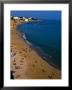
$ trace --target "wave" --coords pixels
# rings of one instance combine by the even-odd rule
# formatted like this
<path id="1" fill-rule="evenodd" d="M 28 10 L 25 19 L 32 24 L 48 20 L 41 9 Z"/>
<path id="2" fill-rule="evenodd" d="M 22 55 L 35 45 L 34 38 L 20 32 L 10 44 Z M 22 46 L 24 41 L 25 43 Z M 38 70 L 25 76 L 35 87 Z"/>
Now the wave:
<path id="1" fill-rule="evenodd" d="M 26 40 L 26 37 L 24 33 L 23 35 L 22 35 L 25 40 Z"/>
<path id="2" fill-rule="evenodd" d="M 28 45 L 32 46 L 32 43 L 28 41 L 25 34 L 23 32 L 22 38 L 23 36 L 23 38 L 26 42 Z"/>
<path id="3" fill-rule="evenodd" d="M 32 46 L 32 48 L 33 48 L 37 51 L 41 53 L 41 56 L 44 56 L 49 58 L 51 55 L 46 54 L 40 47 L 34 44 L 33 44 L 27 40 L 26 36 L 23 32 L 22 35 L 22 36 L 26 43 L 30 46 Z"/>

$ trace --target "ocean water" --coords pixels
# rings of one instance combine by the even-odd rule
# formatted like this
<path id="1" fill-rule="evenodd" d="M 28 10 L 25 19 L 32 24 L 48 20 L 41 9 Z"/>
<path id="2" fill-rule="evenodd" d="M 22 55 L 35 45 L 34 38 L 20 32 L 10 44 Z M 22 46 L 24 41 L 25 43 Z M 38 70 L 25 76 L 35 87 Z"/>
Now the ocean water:
<path id="1" fill-rule="evenodd" d="M 22 33 L 23 37 L 35 47 L 40 51 L 41 51 L 41 52 L 43 55 L 48 61 L 49 62 L 51 63 L 60 69 L 61 69 L 61 20 L 42 20 L 38 21 L 26 23 L 21 24 L 17 26 L 17 30 L 18 30 Z"/>

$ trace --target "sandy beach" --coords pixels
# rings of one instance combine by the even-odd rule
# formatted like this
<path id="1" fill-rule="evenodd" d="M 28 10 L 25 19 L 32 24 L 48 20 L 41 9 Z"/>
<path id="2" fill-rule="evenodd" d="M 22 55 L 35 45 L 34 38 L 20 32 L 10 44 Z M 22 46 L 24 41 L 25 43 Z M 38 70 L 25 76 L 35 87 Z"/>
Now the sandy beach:
<path id="1" fill-rule="evenodd" d="M 16 20 L 18 21 L 11 20 L 11 44 L 10 42 L 11 46 L 11 71 L 13 75 L 14 79 L 61 79 L 61 71 L 56 68 L 52 66 L 44 60 L 43 59 L 43 58 L 38 55 L 38 53 L 25 42 L 21 35 L 21 33 L 16 30 L 16 26 L 19 24 L 23 23 L 23 21 L 20 21 Z"/>

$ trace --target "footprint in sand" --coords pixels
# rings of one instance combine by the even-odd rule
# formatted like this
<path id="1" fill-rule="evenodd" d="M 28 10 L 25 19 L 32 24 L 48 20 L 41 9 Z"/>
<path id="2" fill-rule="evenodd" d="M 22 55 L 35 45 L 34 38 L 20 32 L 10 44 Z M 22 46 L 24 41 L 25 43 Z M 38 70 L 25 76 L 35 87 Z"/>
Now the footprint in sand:
<path id="1" fill-rule="evenodd" d="M 24 60 L 24 56 L 23 58 L 20 59 L 23 60 Z"/>
<path id="2" fill-rule="evenodd" d="M 47 78 L 52 79 L 52 76 L 50 75 L 47 76 L 49 77 Z"/>
<path id="3" fill-rule="evenodd" d="M 24 60 L 20 60 L 20 63 L 24 63 Z"/>
<path id="4" fill-rule="evenodd" d="M 13 65 L 16 65 L 16 63 L 13 63 Z"/>
<path id="5" fill-rule="evenodd" d="M 20 51 L 19 53 L 21 54 L 23 52 Z"/>
<path id="6" fill-rule="evenodd" d="M 43 68 L 42 71 L 42 72 L 46 72 Z"/>
<path id="7" fill-rule="evenodd" d="M 36 63 L 37 63 L 36 59 L 35 62 Z"/>
<path id="8" fill-rule="evenodd" d="M 24 47 L 22 50 L 25 52 L 25 51 Z"/>
<path id="9" fill-rule="evenodd" d="M 16 52 L 14 52 L 12 56 L 14 57 L 16 54 Z"/>
<path id="10" fill-rule="evenodd" d="M 18 66 L 15 66 L 15 69 L 20 69 L 22 67 Z"/>

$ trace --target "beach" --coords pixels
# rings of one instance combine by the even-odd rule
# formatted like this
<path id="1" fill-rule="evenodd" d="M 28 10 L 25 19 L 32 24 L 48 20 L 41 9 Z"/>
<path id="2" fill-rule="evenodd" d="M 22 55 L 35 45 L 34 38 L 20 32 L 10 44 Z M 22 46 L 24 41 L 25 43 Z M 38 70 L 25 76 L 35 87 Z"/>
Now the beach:
<path id="1" fill-rule="evenodd" d="M 11 63 L 10 63 L 12 75 L 13 75 L 14 79 L 61 79 L 61 71 L 58 69 L 54 67 L 44 60 L 35 50 L 36 49 L 34 49 L 28 45 L 24 39 L 22 37 L 21 33 L 16 30 L 16 26 L 22 23 L 26 23 L 25 22 L 17 20 L 16 21 L 12 20 L 11 21 L 11 41 L 10 45 L 11 49 Z"/>

